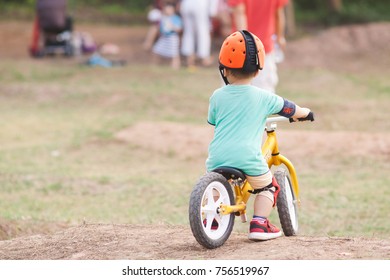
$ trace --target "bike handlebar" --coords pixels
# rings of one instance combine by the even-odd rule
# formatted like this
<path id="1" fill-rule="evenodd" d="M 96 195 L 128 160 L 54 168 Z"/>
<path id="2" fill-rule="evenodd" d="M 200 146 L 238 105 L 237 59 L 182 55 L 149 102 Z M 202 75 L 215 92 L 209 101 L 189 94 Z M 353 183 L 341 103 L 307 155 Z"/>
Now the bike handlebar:
<path id="1" fill-rule="evenodd" d="M 282 121 L 289 121 L 290 123 L 300 121 L 298 122 L 305 121 L 313 121 L 315 120 L 314 113 L 312 112 L 310 112 L 307 116 L 303 118 L 299 118 L 296 120 L 292 118 L 288 118 L 281 116 L 275 117 L 271 117 L 267 118 L 266 124 L 267 123 L 272 123 Z"/>
<path id="2" fill-rule="evenodd" d="M 313 121 L 315 120 L 314 115 L 313 111 L 312 113 L 311 111 L 306 117 L 302 118 L 298 118 L 297 121 Z M 296 122 L 296 120 L 292 118 L 289 118 L 290 123 L 295 122 Z"/>
<path id="3" fill-rule="evenodd" d="M 268 117 L 266 121 L 266 123 L 272 123 L 277 122 L 288 121 L 289 119 L 285 117 L 281 116 L 276 116 L 278 117 Z"/>

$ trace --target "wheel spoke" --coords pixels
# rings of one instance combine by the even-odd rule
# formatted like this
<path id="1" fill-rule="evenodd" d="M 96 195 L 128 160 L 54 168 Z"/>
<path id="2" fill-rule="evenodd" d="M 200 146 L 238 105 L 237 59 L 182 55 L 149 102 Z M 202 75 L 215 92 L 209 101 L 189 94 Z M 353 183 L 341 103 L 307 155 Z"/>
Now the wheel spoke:
<path id="1" fill-rule="evenodd" d="M 210 205 L 214 203 L 213 190 L 212 188 L 208 188 L 205 193 L 205 199 L 207 199 L 207 204 Z"/>
<path id="2" fill-rule="evenodd" d="M 204 212 L 208 213 L 213 212 L 217 211 L 216 210 L 215 207 L 209 206 L 211 205 L 207 205 L 202 207 L 201 206 L 201 211 Z"/>
<path id="3" fill-rule="evenodd" d="M 214 189 L 210 188 L 206 190 L 204 200 L 208 201 L 207 202 L 206 205 L 202 206 L 201 208 L 202 212 L 207 212 L 207 213 L 211 212 L 215 212 L 217 207 L 215 201 L 214 203 L 213 190 Z"/>
<path id="4" fill-rule="evenodd" d="M 196 216 L 190 214 L 190 220 L 191 228 L 198 242 L 208 248 L 214 248 L 223 244 L 230 234 L 231 233 L 234 221 L 234 216 L 230 215 L 221 215 L 218 213 L 218 209 L 222 204 L 231 205 L 233 196 L 231 187 L 218 176 L 214 174 L 209 174 L 210 178 L 208 182 L 204 179 L 201 183 L 205 183 L 197 185 L 203 190 L 200 192 L 193 192 L 191 196 L 190 205 L 197 203 L 198 208 Z M 196 193 L 197 197 L 194 196 Z"/>
<path id="5" fill-rule="evenodd" d="M 215 203 L 216 206 L 218 207 L 224 202 L 225 198 L 221 195 L 220 196 L 216 202 Z"/>
<path id="6" fill-rule="evenodd" d="M 212 223 L 214 219 L 215 215 L 216 214 L 208 213 L 206 217 L 206 230 L 209 231 L 211 230 Z"/>
<path id="7" fill-rule="evenodd" d="M 223 225 L 223 217 L 222 217 L 219 215 L 215 215 L 215 217 L 214 217 L 217 222 L 219 227 L 222 227 Z"/>

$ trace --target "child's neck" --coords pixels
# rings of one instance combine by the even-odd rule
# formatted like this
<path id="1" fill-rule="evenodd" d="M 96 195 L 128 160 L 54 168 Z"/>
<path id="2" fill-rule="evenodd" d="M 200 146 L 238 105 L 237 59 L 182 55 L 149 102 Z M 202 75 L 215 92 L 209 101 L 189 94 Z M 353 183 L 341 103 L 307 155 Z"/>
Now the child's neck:
<path id="1" fill-rule="evenodd" d="M 231 85 L 250 85 L 253 78 L 243 79 L 235 79 L 230 78 L 229 81 Z"/>

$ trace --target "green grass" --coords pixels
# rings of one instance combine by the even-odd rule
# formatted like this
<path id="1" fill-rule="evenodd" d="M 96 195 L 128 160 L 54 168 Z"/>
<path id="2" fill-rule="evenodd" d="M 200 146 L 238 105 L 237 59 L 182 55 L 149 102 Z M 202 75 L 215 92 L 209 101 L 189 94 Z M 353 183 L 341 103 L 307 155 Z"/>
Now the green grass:
<path id="1" fill-rule="evenodd" d="M 356 0 L 352 1 L 343 1 L 343 8 L 341 12 L 337 13 L 331 13 L 327 7 L 326 1 L 299 1 L 295 3 L 295 18 L 299 27 L 308 28 L 312 29 L 313 25 L 319 27 L 340 25 L 347 24 L 375 22 L 382 21 L 389 21 L 390 19 L 388 2 L 381 0 L 372 1 L 366 0 Z M 137 1 L 133 0 L 123 1 L 112 1 L 108 4 L 107 1 L 97 1 L 91 0 L 87 1 L 71 0 L 68 3 L 68 10 L 71 15 L 75 16 L 78 22 L 86 21 L 94 23 L 98 19 L 103 22 L 116 23 L 127 25 L 130 23 L 146 23 L 146 13 L 153 1 Z M 26 0 L 24 1 L 0 1 L 0 11 L 1 19 L 33 19 L 35 0 Z"/>
<path id="2" fill-rule="evenodd" d="M 295 8 L 295 15 L 297 22 L 304 26 L 316 25 L 333 26 L 347 24 L 375 22 L 378 21 L 389 21 L 390 17 L 388 12 L 389 6 L 388 2 L 384 1 L 375 1 L 355 0 L 353 1 L 343 1 L 343 5 L 342 10 L 338 13 L 335 12 L 331 13 L 328 8 L 326 1 L 319 1 L 306 6 L 301 3 L 296 3 Z"/>
<path id="3" fill-rule="evenodd" d="M 134 66 L 123 69 L 93 69 L 69 65 L 22 63 L 8 61 L 1 65 L 1 108 L 3 121 L 0 154 L 2 216 L 7 219 L 17 220 L 26 218 L 38 220 L 79 222 L 81 220 L 111 222 L 148 223 L 158 220 L 174 223 L 185 223 L 187 213 L 181 209 L 187 202 L 188 194 L 197 174 L 187 174 L 192 162 L 178 162 L 174 154 L 165 157 L 114 140 L 113 135 L 120 130 L 140 120 L 165 120 L 195 123 L 204 122 L 210 87 L 189 90 L 183 86 L 192 79 L 192 75 L 185 72 L 172 73 L 170 69 L 141 66 Z M 181 79 L 181 90 L 175 87 L 177 78 Z M 202 162 L 197 172 L 201 174 L 203 166 Z M 219 84 L 211 77 L 209 83 Z M 194 103 L 200 102 L 201 106 L 193 107 Z M 174 190 L 184 188 L 179 194 Z M 206 75 L 199 73 L 199 78 Z"/>
<path id="4" fill-rule="evenodd" d="M 174 71 L 169 68 L 144 65 L 131 65 L 116 69 L 87 68 L 71 61 L 36 61 L 26 60 L 20 61 L 2 60 L 0 64 L 0 109 L 1 115 L 0 146 L 0 218 L 7 220 L 78 224 L 84 221 L 110 223 L 154 223 L 187 224 L 188 200 L 192 187 L 204 171 L 204 157 L 184 159 L 172 149 L 165 153 L 118 141 L 114 136 L 120 130 L 141 121 L 167 121 L 191 125 L 206 125 L 208 99 L 213 90 L 221 84 L 217 69 L 207 69 L 191 73 L 184 70 Z M 386 170 L 390 170 L 388 154 L 376 158 L 371 153 L 358 158 L 333 154 L 331 150 L 325 156 L 299 159 L 295 161 L 300 177 L 302 192 L 302 205 L 300 211 L 301 234 L 340 236 L 389 236 L 389 178 Z M 292 71 L 280 68 L 281 84 L 279 89 L 282 95 L 300 104 L 309 106 L 317 113 L 318 119 L 315 123 L 300 125 L 298 129 L 323 131 L 326 138 L 326 131 L 390 132 L 388 104 L 390 99 L 389 92 L 388 70 L 373 72 L 348 72 L 325 69 L 296 69 Z M 237 218 L 236 231 L 247 231 L 247 225 L 240 225 Z M 297 126 L 287 126 L 282 129 L 297 129 Z M 273 212 L 272 220 L 278 220 Z"/>

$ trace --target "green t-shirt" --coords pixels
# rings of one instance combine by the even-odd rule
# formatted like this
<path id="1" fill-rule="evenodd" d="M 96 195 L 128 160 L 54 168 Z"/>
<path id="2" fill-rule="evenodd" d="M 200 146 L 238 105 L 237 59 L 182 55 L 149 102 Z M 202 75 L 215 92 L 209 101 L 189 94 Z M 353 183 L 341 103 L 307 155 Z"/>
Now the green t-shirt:
<path id="1" fill-rule="evenodd" d="M 209 154 L 206 164 L 207 170 L 210 171 L 218 167 L 225 166 L 238 168 L 248 175 L 253 176 L 261 175 L 267 172 L 269 168 L 261 152 L 261 143 L 267 117 L 273 114 L 279 113 L 282 109 L 284 104 L 283 98 L 272 93 L 250 85 L 227 85 L 215 91 L 210 99 L 208 117 L 208 122 L 215 126 L 214 137 L 209 146 Z"/>

